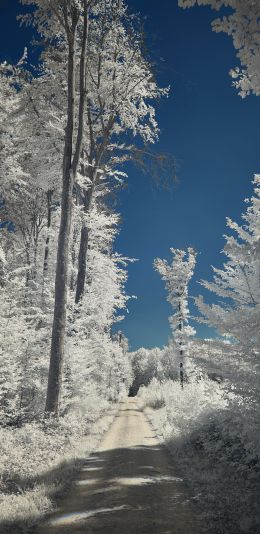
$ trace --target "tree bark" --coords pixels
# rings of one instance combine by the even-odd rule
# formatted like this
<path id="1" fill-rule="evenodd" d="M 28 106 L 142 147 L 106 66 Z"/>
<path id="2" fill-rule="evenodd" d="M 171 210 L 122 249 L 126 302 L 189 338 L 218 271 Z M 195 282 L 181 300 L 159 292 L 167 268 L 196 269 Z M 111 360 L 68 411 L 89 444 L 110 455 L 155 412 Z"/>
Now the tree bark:
<path id="1" fill-rule="evenodd" d="M 179 343 L 180 351 L 179 349 L 180 359 L 180 380 L 181 386 L 183 389 L 184 379 L 183 358 L 183 344 L 182 335 Z M 181 305 L 180 300 L 178 304 L 179 318 L 179 323 L 178 327 L 180 334 L 182 334 L 183 326 L 183 320 L 181 310 Z"/>
<path id="2" fill-rule="evenodd" d="M 75 303 L 78 304 L 83 296 L 85 286 L 86 274 L 87 258 L 87 254 L 89 239 L 89 231 L 85 222 L 84 221 L 81 229 L 80 244 L 78 258 L 78 272 L 76 288 L 75 299 Z M 84 204 L 84 211 L 86 215 L 89 212 L 94 191 L 95 187 L 95 181 L 96 177 L 92 175 L 92 184 L 89 190 L 85 193 Z"/>
<path id="3" fill-rule="evenodd" d="M 86 93 L 85 88 L 86 53 L 88 30 L 88 22 L 87 3 L 85 1 L 83 34 L 81 44 L 80 73 L 80 86 L 79 109 L 77 135 L 74 156 L 73 158 L 73 142 L 75 122 L 75 75 L 76 67 L 75 63 L 76 59 L 75 54 L 75 40 L 76 30 L 79 18 L 79 14 L 75 8 L 72 17 L 72 24 L 67 34 L 69 47 L 68 66 L 68 100 L 67 123 L 65 138 L 63 166 L 63 183 L 61 205 L 61 216 L 58 245 L 55 286 L 55 299 L 50 361 L 46 403 L 46 412 L 51 413 L 57 416 L 59 412 L 59 402 L 61 390 L 64 356 L 64 345 L 66 322 L 66 312 L 68 281 L 69 246 L 72 216 L 73 198 L 73 186 L 78 167 L 82 144 L 83 136 L 84 110 Z"/>
<path id="4" fill-rule="evenodd" d="M 82 228 L 81 235 L 79 254 L 78 259 L 78 271 L 77 284 L 75 298 L 75 302 L 77 305 L 82 298 L 84 293 L 86 276 L 87 254 L 89 237 L 89 233 L 85 223 L 84 223 Z M 104 134 L 104 138 L 98 153 L 95 168 L 92 172 L 90 171 L 91 186 L 89 190 L 85 193 L 84 204 L 84 210 L 85 214 L 89 213 L 92 201 L 93 196 L 97 182 L 98 178 L 98 169 L 102 162 L 102 159 L 106 151 L 107 146 L 109 139 L 110 132 L 114 122 L 114 116 L 111 114 L 106 131 Z M 92 140 L 93 146 L 94 144 L 94 140 Z M 92 138 L 92 134 L 90 137 Z"/>
<path id="5" fill-rule="evenodd" d="M 31 276 L 31 269 L 30 252 L 30 246 L 28 240 L 25 245 L 26 261 L 26 287 L 27 285 L 28 287 Z"/>
<path id="6" fill-rule="evenodd" d="M 87 253 L 89 238 L 89 232 L 87 226 L 84 225 L 81 230 L 80 246 L 78 260 L 78 272 L 76 292 L 75 299 L 75 303 L 78 304 L 83 296 L 85 284 L 86 274 Z"/>
<path id="7" fill-rule="evenodd" d="M 69 240 L 71 224 L 72 204 L 73 177 L 69 168 L 64 177 L 63 184 L 61 216 L 58 246 L 55 287 L 55 300 L 53 326 L 52 331 L 51 354 L 49 372 L 46 406 L 46 411 L 57 415 L 59 410 L 59 400 L 61 389 L 64 354 L 64 341 L 66 321 L 67 288 L 68 280 L 68 268 Z"/>
<path id="8" fill-rule="evenodd" d="M 51 219 L 51 203 L 53 192 L 53 190 L 49 190 L 48 192 L 47 190 L 47 235 L 45 243 L 44 258 L 44 264 L 43 266 L 44 276 L 48 270 L 48 266 L 49 248 L 50 237 Z"/>

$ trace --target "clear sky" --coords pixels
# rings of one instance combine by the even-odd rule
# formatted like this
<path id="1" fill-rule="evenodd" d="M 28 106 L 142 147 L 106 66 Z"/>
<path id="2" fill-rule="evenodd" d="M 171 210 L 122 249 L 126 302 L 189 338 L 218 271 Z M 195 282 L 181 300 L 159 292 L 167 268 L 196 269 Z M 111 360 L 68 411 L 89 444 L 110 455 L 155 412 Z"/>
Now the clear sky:
<path id="1" fill-rule="evenodd" d="M 203 278 L 208 279 L 211 275 L 211 265 L 220 266 L 223 258 L 220 252 L 224 244 L 223 235 L 226 231 L 225 220 L 227 216 L 239 222 L 241 213 L 244 208 L 243 199 L 252 195 L 251 179 L 254 173 L 260 172 L 259 150 L 260 146 L 259 128 L 260 98 L 252 96 L 242 100 L 231 85 L 232 81 L 227 72 L 237 64 L 231 39 L 223 34 L 216 34 L 211 31 L 210 23 L 216 14 L 208 8 L 197 7 L 189 10 L 181 10 L 177 5 L 177 0 L 128 0 L 129 6 L 144 17 L 150 50 L 156 59 L 163 57 L 163 61 L 159 67 L 158 78 L 161 85 L 172 85 L 171 97 L 160 104 L 157 115 L 162 134 L 157 149 L 170 153 L 177 159 L 179 181 L 171 192 L 156 189 L 149 177 L 139 173 L 135 168 L 129 168 L 129 188 L 121 194 L 118 207 L 123 219 L 121 232 L 116 245 L 119 252 L 140 260 L 129 268 L 128 293 L 138 297 L 129 304 L 129 312 L 121 326 L 128 338 L 132 348 L 160 346 L 166 343 L 170 332 L 168 322 L 170 311 L 163 283 L 153 269 L 152 263 L 156 256 L 168 258 L 170 247 L 195 247 L 199 253 L 196 271 L 189 290 L 192 296 L 203 293 L 211 303 L 213 298 L 196 283 Z M 28 44 L 30 30 L 20 29 L 15 20 L 15 14 L 22 11 L 17 0 L 0 0 L 0 60 L 16 61 L 22 54 L 23 47 Z M 215 335 L 209 328 L 197 325 L 198 337 Z M 191 311 L 195 312 L 191 300 Z"/>

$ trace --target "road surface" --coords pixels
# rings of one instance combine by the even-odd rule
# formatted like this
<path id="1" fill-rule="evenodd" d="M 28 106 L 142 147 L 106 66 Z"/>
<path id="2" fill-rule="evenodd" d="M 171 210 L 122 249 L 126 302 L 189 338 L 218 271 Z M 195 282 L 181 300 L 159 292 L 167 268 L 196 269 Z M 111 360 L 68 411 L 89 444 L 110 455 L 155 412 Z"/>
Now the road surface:
<path id="1" fill-rule="evenodd" d="M 104 437 L 98 450 L 87 459 L 81 471 L 77 474 L 70 492 L 59 502 L 59 508 L 37 530 L 37 534 L 81 533 L 126 534 L 200 534 L 204 532 L 197 512 L 182 480 L 178 476 L 171 456 L 166 448 L 160 443 L 145 416 L 138 408 L 135 399 L 131 399 L 123 403 L 112 425 Z"/>

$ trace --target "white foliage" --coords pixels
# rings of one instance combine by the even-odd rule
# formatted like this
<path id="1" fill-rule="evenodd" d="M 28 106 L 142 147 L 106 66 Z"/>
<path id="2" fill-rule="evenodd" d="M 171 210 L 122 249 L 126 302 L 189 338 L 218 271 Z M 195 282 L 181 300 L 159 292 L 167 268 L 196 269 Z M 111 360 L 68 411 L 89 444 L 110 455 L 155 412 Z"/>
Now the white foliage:
<path id="1" fill-rule="evenodd" d="M 223 251 L 226 257 L 223 269 L 213 269 L 214 274 L 212 282 L 202 281 L 201 284 L 207 289 L 217 295 L 221 299 L 218 304 L 207 305 L 202 297 L 197 298 L 197 305 L 207 323 L 217 328 L 222 335 L 231 336 L 248 348 L 258 348 L 260 339 L 259 335 L 260 329 L 260 178 L 257 174 L 254 179 L 254 195 L 248 203 L 247 211 L 243 215 L 244 224 L 240 226 L 227 218 L 227 225 L 237 236 L 225 236 L 226 243 Z"/>
<path id="2" fill-rule="evenodd" d="M 256 95 L 260 95 L 260 3 L 256 0 L 179 0 L 180 7 L 189 8 L 196 4 L 201 5 L 208 5 L 218 11 L 222 8 L 227 8 L 224 12 L 223 16 L 213 21 L 212 27 L 215 32 L 222 32 L 226 33 L 232 37 L 235 50 L 237 50 L 237 56 L 241 65 L 231 69 L 230 74 L 235 81 L 234 84 L 238 90 L 241 97 L 243 98 L 252 93 Z"/>
<path id="3" fill-rule="evenodd" d="M 195 331 L 192 327 L 188 325 L 189 314 L 188 303 L 188 285 L 195 269 L 196 259 L 196 253 L 192 248 L 188 248 L 187 252 L 183 250 L 171 248 L 170 250 L 173 255 L 172 262 L 169 264 L 166 260 L 156 259 L 154 263 L 155 269 L 158 271 L 165 283 L 168 294 L 167 299 L 171 305 L 174 313 L 169 320 L 172 331 L 174 342 L 180 347 L 180 351 L 184 351 L 184 354 L 188 352 L 188 340 L 190 336 L 194 335 Z"/>

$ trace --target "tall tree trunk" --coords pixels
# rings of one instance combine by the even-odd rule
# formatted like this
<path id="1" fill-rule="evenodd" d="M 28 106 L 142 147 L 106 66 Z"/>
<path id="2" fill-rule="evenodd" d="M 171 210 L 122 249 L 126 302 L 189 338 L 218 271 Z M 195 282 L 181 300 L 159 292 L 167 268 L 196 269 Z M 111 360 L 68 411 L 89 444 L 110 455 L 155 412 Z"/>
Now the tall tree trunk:
<path id="1" fill-rule="evenodd" d="M 68 60 L 68 100 L 67 123 L 65 138 L 63 166 L 63 183 L 61 205 L 61 216 L 58 245 L 55 286 L 55 299 L 51 346 L 50 362 L 46 403 L 46 413 L 52 413 L 57 416 L 59 412 L 59 402 L 61 390 L 64 356 L 64 345 L 66 322 L 66 312 L 68 281 L 69 245 L 72 215 L 73 197 L 73 187 L 79 161 L 82 146 L 84 118 L 84 110 L 86 94 L 85 86 L 86 70 L 86 51 L 88 31 L 88 22 L 87 3 L 85 1 L 83 34 L 81 44 L 80 71 L 80 78 L 79 83 L 80 87 L 78 123 L 74 157 L 73 156 L 73 138 L 75 123 L 75 73 L 76 69 L 75 60 L 75 40 L 76 30 L 79 18 L 79 13 L 75 7 L 72 17 L 72 24 L 68 34 L 69 55 Z"/>
<path id="2" fill-rule="evenodd" d="M 53 194 L 53 190 L 48 190 L 47 193 L 47 234 L 45 243 L 44 258 L 43 271 L 44 277 L 48 270 L 48 266 L 49 248 L 50 239 L 51 219 L 51 203 Z"/>
<path id="3" fill-rule="evenodd" d="M 31 276 L 31 268 L 30 251 L 30 245 L 28 241 L 27 241 L 25 245 L 26 261 L 26 287 L 27 285 L 28 287 Z"/>
<path id="4" fill-rule="evenodd" d="M 72 266 L 70 274 L 70 290 L 72 294 L 75 290 L 76 284 L 76 258 L 77 254 L 76 251 L 78 239 L 78 230 L 79 222 L 77 216 L 76 217 L 73 226 L 72 240 L 71 249 L 71 262 Z M 79 203 L 79 186 L 78 188 L 76 183 L 75 186 L 74 199 L 74 203 L 77 207 Z"/>
<path id="5" fill-rule="evenodd" d="M 181 305 L 180 300 L 178 305 L 179 315 L 179 322 L 178 327 L 180 334 L 181 338 L 179 342 L 180 350 L 179 348 L 180 360 L 180 379 L 181 387 L 183 388 L 184 381 L 184 377 L 183 358 L 183 341 L 182 336 L 183 324 L 183 320 L 181 310 Z"/>
<path id="6" fill-rule="evenodd" d="M 89 233 L 88 229 L 85 224 L 81 229 L 81 233 L 79 253 L 78 260 L 78 272 L 76 292 L 75 299 L 75 303 L 78 304 L 82 297 L 84 292 L 86 273 L 87 253 L 89 237 Z"/>
<path id="7" fill-rule="evenodd" d="M 71 292 L 74 292 L 76 283 L 75 271 L 76 257 L 76 252 L 75 247 L 77 239 L 77 230 L 75 224 L 73 229 L 72 246 L 71 255 L 72 267 L 70 277 L 70 288 Z"/>
<path id="8" fill-rule="evenodd" d="M 70 169 L 65 168 L 62 197 L 60 229 L 59 233 L 57 259 L 55 286 L 55 300 L 53 326 L 52 331 L 51 354 L 49 372 L 46 406 L 46 411 L 57 414 L 59 409 L 59 400 L 61 389 L 64 354 L 64 341 L 66 321 L 67 286 L 68 282 L 68 268 L 69 246 L 69 240 L 71 224 L 72 205 L 73 176 Z"/>
<path id="9" fill-rule="evenodd" d="M 86 276 L 87 257 L 87 253 L 89 240 L 89 229 L 84 221 L 81 229 L 80 244 L 78 258 L 78 270 L 76 290 L 75 297 L 75 303 L 78 304 L 82 298 L 84 292 Z M 95 186 L 95 177 L 92 177 L 92 184 L 89 190 L 85 193 L 84 204 L 84 212 L 85 214 L 89 213 L 90 208 Z"/>
<path id="10" fill-rule="evenodd" d="M 38 249 L 38 244 L 39 234 L 36 228 L 34 239 L 33 248 L 33 262 L 32 275 L 32 279 L 35 280 L 36 280 L 37 276 L 37 267 Z"/>

